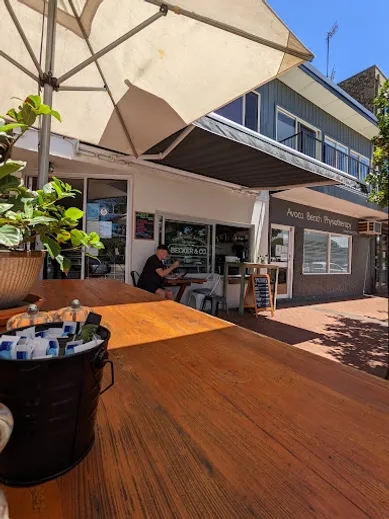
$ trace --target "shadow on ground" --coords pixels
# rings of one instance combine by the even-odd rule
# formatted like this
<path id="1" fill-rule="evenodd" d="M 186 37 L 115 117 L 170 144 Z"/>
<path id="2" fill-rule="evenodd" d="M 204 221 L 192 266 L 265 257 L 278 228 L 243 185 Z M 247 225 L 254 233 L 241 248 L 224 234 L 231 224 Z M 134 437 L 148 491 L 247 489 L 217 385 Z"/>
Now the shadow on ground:
<path id="1" fill-rule="evenodd" d="M 333 323 L 326 325 L 325 332 L 311 342 L 325 348 L 325 353 L 342 363 L 368 372 L 381 377 L 385 377 L 387 369 L 388 357 L 388 331 L 387 327 L 377 323 L 363 321 L 346 317 L 338 316 L 333 319 Z"/>
<path id="2" fill-rule="evenodd" d="M 321 332 L 315 332 L 308 329 L 292 326 L 261 315 L 257 319 L 251 315 L 245 314 L 243 317 L 232 311 L 228 318 L 223 314 L 224 318 L 238 325 L 256 332 L 295 346 L 299 346 L 308 351 L 331 358 L 344 364 L 362 370 L 380 377 L 386 377 L 388 368 L 388 329 L 386 325 L 379 322 L 363 321 L 363 317 L 356 319 L 339 315 L 327 314 L 323 311 L 326 321 Z"/>

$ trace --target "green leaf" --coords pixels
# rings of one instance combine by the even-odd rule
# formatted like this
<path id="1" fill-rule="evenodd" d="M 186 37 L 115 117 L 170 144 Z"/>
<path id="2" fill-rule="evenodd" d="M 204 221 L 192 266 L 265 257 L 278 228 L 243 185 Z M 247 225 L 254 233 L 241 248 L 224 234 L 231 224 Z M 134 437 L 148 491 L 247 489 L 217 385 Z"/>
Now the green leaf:
<path id="1" fill-rule="evenodd" d="M 71 207 L 66 210 L 64 214 L 65 217 L 68 218 L 75 220 L 78 220 L 83 217 L 84 213 L 83 211 L 77 208 L 73 207 Z"/>
<path id="2" fill-rule="evenodd" d="M 89 241 L 90 245 L 94 245 L 96 243 L 100 242 L 100 238 L 98 234 L 94 232 L 91 232 L 89 235 Z"/>
<path id="3" fill-rule="evenodd" d="M 51 109 L 48 105 L 42 104 L 36 110 L 35 108 L 35 113 L 38 115 L 49 115 L 51 111 Z"/>
<path id="4" fill-rule="evenodd" d="M 60 115 L 57 111 L 53 110 L 51 110 L 50 115 L 56 119 L 60 122 L 63 122 L 61 121 L 61 117 Z"/>
<path id="5" fill-rule="evenodd" d="M 71 234 L 71 240 L 73 247 L 79 247 L 84 244 L 85 240 L 82 231 L 80 231 L 76 229 L 72 229 Z"/>
<path id="6" fill-rule="evenodd" d="M 37 95 L 29 95 L 26 101 L 33 105 L 34 108 L 39 108 L 42 102 L 41 99 L 41 97 Z"/>
<path id="7" fill-rule="evenodd" d="M 57 234 L 56 238 L 58 242 L 63 243 L 64 243 L 70 240 L 71 238 L 71 233 L 67 231 L 63 230 L 61 232 Z"/>
<path id="8" fill-rule="evenodd" d="M 29 127 L 24 124 L 20 123 L 11 123 L 1 126 L 0 127 L 1 132 L 8 132 L 16 128 L 28 129 L 27 128 Z"/>
<path id="9" fill-rule="evenodd" d="M 4 245 L 8 247 L 13 247 L 19 245 L 22 239 L 22 234 L 20 230 L 12 225 L 6 224 L 1 226 L 0 227 L 0 244 Z"/>
<path id="10" fill-rule="evenodd" d="M 58 245 L 56 241 L 52 239 L 47 237 L 45 234 L 41 233 L 41 240 L 50 254 L 51 258 L 55 258 L 60 254 L 61 250 L 60 246 Z"/>
<path id="11" fill-rule="evenodd" d="M 21 117 L 23 122 L 28 126 L 32 126 L 35 122 L 37 118 L 37 115 L 31 105 L 25 102 L 21 111 Z"/>
<path id="12" fill-rule="evenodd" d="M 5 203 L 0 203 L 0 214 L 2 214 L 4 213 L 13 207 L 13 204 Z"/>
<path id="13" fill-rule="evenodd" d="M 16 221 L 21 219 L 23 215 L 20 213 L 15 212 L 10 210 L 9 210 L 5 213 L 5 217 L 9 219 L 9 220 Z"/>
<path id="14" fill-rule="evenodd" d="M 54 192 L 54 187 L 51 182 L 49 182 L 43 186 L 43 192 L 46 194 L 50 194 Z"/>
<path id="15" fill-rule="evenodd" d="M 56 259 L 60 266 L 61 270 L 62 271 L 66 274 L 68 273 L 71 267 L 71 261 L 66 257 L 60 254 L 56 256 Z"/>
<path id="16" fill-rule="evenodd" d="M 18 120 L 16 111 L 13 108 L 11 109 L 7 112 L 7 115 L 11 118 L 15 120 Z"/>
<path id="17" fill-rule="evenodd" d="M 58 221 L 54 218 L 45 216 L 38 216 L 33 218 L 32 218 L 29 225 L 33 226 L 43 224 L 47 224 Z"/>
<path id="18" fill-rule="evenodd" d="M 20 161 L 7 160 L 7 162 L 5 163 L 0 163 L 0 179 L 24 169 L 26 165 L 26 162 Z"/>
<path id="19" fill-rule="evenodd" d="M 27 219 L 31 219 L 33 217 L 33 213 L 34 211 L 33 206 L 30 199 L 26 202 L 24 202 L 24 212 Z"/>
<path id="20" fill-rule="evenodd" d="M 0 192 L 4 193 L 13 189 L 18 187 L 20 183 L 20 179 L 12 175 L 10 175 L 3 177 L 2 178 L 0 174 Z"/>

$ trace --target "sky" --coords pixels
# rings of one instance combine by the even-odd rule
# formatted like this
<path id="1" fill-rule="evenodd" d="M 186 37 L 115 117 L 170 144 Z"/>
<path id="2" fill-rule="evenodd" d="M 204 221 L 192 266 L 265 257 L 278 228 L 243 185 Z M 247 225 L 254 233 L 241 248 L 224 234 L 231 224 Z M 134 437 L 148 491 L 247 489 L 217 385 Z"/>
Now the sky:
<path id="1" fill-rule="evenodd" d="M 387 25 L 389 18 L 389 0 L 266 0 L 270 5 L 292 31 L 315 56 L 312 64 L 324 74 L 326 74 L 326 35 L 337 21 L 339 27 L 337 32 L 332 39 L 330 49 L 330 73 L 335 66 L 335 82 L 337 83 L 375 64 L 389 78 L 389 41 Z"/>

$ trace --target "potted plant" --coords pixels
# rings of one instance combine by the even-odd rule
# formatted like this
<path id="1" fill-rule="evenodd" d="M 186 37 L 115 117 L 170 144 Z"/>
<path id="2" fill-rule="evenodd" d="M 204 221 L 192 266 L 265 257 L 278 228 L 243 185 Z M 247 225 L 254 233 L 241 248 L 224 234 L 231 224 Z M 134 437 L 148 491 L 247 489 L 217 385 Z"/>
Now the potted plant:
<path id="1" fill-rule="evenodd" d="M 11 158 L 13 148 L 18 139 L 35 124 L 38 118 L 44 114 L 60 119 L 59 113 L 42 103 L 40 97 L 31 95 L 16 109 L 9 110 L 6 116 L 10 122 L 6 122 L 4 118 L 0 118 L 0 308 L 11 308 L 23 300 L 37 279 L 41 270 L 46 252 L 59 263 L 61 270 L 67 274 L 72 264 L 63 252 L 89 247 L 100 249 L 104 247 L 96 233 L 87 233 L 77 228 L 84 213 L 80 209 L 73 207 L 65 209 L 61 204 L 61 200 L 74 197 L 78 192 L 69 185 L 56 178 L 35 192 L 25 187 L 22 180 L 17 176 L 26 167 L 26 163 Z M 31 250 L 34 244 L 42 244 L 42 250 Z"/>

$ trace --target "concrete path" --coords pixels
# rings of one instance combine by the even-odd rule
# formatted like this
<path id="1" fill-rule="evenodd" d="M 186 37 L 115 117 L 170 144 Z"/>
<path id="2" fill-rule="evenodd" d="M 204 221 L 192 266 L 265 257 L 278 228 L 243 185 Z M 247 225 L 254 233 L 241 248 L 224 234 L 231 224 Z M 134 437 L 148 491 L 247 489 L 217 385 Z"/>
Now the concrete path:
<path id="1" fill-rule="evenodd" d="M 300 306 L 290 306 L 277 309 L 274 319 L 267 312 L 257 318 L 247 312 L 242 318 L 235 312 L 231 312 L 227 319 L 241 326 L 282 341 L 291 345 L 368 372 L 378 376 L 385 377 L 388 363 L 388 299 L 383 297 L 365 297 L 360 299 Z"/>

